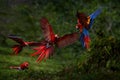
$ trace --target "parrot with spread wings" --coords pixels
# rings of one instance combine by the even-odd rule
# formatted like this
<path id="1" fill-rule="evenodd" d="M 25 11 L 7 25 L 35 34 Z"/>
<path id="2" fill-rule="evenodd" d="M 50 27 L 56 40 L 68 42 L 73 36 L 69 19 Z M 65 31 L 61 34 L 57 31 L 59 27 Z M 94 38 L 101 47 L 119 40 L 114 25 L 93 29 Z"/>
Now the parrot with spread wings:
<path id="1" fill-rule="evenodd" d="M 99 9 L 98 9 L 90 15 L 88 16 L 84 13 L 79 13 L 78 10 L 76 15 L 78 19 L 77 18 L 77 23 L 76 27 L 79 31 L 81 33 L 80 40 L 82 44 L 82 46 L 86 48 L 87 49 L 89 49 L 90 45 L 89 47 L 90 43 L 90 38 L 88 30 L 92 27 L 94 20 L 101 12 L 101 8 Z"/>
<path id="2" fill-rule="evenodd" d="M 54 46 L 58 46 L 56 47 L 61 48 L 69 45 L 72 44 L 78 40 L 79 40 L 79 34 L 80 33 L 76 32 L 69 34 L 67 34 L 61 37 L 60 37 L 56 34 L 53 32 L 52 27 L 46 18 L 41 18 L 43 19 L 40 19 L 41 28 L 45 39 L 42 41 L 41 42 L 42 44 L 38 47 L 37 47 L 33 49 L 37 51 L 30 55 L 32 56 L 39 55 L 38 59 L 35 61 L 40 62 L 44 59 L 46 60 L 46 59 L 50 57 L 50 55 L 52 55 L 54 51 Z"/>
<path id="3" fill-rule="evenodd" d="M 28 46 L 37 46 L 42 44 L 38 42 L 26 42 L 22 39 L 18 37 L 13 35 L 10 35 L 7 37 L 17 42 L 18 43 L 20 44 L 17 44 L 12 47 L 13 51 L 13 54 L 17 54 L 16 55 L 22 51 L 23 47 Z"/>

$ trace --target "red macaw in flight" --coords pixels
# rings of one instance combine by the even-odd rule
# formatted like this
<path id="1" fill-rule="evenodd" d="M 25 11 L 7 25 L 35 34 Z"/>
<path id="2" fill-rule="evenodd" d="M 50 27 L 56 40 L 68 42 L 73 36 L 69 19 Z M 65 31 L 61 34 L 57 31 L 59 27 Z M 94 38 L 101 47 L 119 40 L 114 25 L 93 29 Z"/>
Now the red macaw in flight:
<path id="1" fill-rule="evenodd" d="M 15 54 L 17 54 L 21 52 L 23 48 L 23 47 L 28 46 L 37 46 L 42 44 L 38 42 L 26 42 L 22 39 L 16 36 L 10 35 L 7 37 L 17 42 L 18 43 L 20 44 L 15 45 L 12 47 L 14 55 Z"/>
<path id="2" fill-rule="evenodd" d="M 62 37 L 58 37 L 58 35 L 53 32 L 52 27 L 49 23 L 47 19 L 45 18 L 44 18 L 40 19 L 41 28 L 44 36 L 44 38 L 46 39 L 41 42 L 42 44 L 38 47 L 34 48 L 34 50 L 38 50 L 36 52 L 31 55 L 32 56 L 39 55 L 38 60 L 37 58 L 37 62 L 40 61 L 44 60 L 42 59 L 47 59 L 49 56 L 53 54 L 54 50 L 54 46 L 58 46 L 56 47 L 60 48 L 64 47 L 73 43 L 79 39 L 79 33 L 77 32 L 71 34 L 67 34 Z"/>
<path id="3" fill-rule="evenodd" d="M 28 69 L 29 63 L 27 62 L 23 62 L 23 63 L 19 65 L 21 66 L 10 66 L 10 70 L 11 69 L 23 70 Z"/>
<path id="4" fill-rule="evenodd" d="M 86 14 L 77 12 L 77 15 L 76 15 L 78 19 L 77 18 L 77 23 L 76 27 L 80 32 L 81 33 L 80 40 L 82 44 L 82 46 L 88 49 L 90 44 L 90 39 L 88 30 L 91 28 L 95 18 L 101 13 L 101 9 L 98 9 L 90 15 L 88 17 Z"/>

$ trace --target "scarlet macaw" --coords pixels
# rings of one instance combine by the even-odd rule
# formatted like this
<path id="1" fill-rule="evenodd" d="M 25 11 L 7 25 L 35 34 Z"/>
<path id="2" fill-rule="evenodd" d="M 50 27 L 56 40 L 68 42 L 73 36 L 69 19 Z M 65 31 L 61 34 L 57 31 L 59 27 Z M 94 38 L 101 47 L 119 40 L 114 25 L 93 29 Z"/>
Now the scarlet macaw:
<path id="1" fill-rule="evenodd" d="M 10 70 L 11 69 L 23 70 L 28 69 L 29 63 L 27 62 L 23 62 L 23 63 L 19 65 L 21 66 L 10 66 Z"/>
<path id="2" fill-rule="evenodd" d="M 7 37 L 17 42 L 18 43 L 20 44 L 15 45 L 12 47 L 14 55 L 15 54 L 17 54 L 21 52 L 23 48 L 23 47 L 28 46 L 37 46 L 42 44 L 38 42 L 26 42 L 22 39 L 16 36 L 10 35 Z"/>
<path id="3" fill-rule="evenodd" d="M 52 26 L 51 26 L 46 18 L 42 18 L 40 21 L 42 31 L 45 38 L 46 39 L 41 42 L 43 44 L 38 47 L 34 48 L 34 50 L 38 50 L 36 52 L 31 55 L 32 56 L 39 55 L 38 60 L 37 58 L 37 62 L 40 61 L 44 60 L 42 59 L 47 59 L 49 56 L 53 54 L 54 50 L 54 46 L 58 46 L 56 47 L 61 48 L 69 45 L 73 43 L 79 39 L 79 33 L 77 32 L 71 34 L 67 34 L 62 37 L 58 37 L 58 36 L 56 33 L 55 35 L 52 29 Z"/>
<path id="4" fill-rule="evenodd" d="M 90 15 L 88 17 L 86 14 L 77 12 L 77 15 L 76 15 L 78 19 L 77 18 L 77 23 L 76 27 L 80 32 L 81 33 L 80 40 L 82 44 L 82 46 L 88 49 L 89 48 L 90 40 L 89 34 L 88 30 L 91 28 L 95 18 L 101 13 L 101 9 L 98 9 Z"/>

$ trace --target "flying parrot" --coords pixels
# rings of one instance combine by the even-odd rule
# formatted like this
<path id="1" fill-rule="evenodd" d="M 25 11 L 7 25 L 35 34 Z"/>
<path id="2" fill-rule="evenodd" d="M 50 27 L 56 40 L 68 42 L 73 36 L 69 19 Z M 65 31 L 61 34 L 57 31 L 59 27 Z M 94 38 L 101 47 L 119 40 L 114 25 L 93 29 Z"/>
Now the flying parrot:
<path id="1" fill-rule="evenodd" d="M 22 39 L 16 36 L 10 35 L 7 37 L 17 42 L 18 43 L 20 44 L 17 44 L 12 47 L 13 51 L 13 54 L 17 54 L 21 52 L 23 48 L 23 47 L 28 46 L 37 46 L 42 44 L 38 42 L 26 42 Z"/>
<path id="2" fill-rule="evenodd" d="M 23 70 L 28 69 L 29 63 L 27 62 L 23 62 L 23 63 L 19 65 L 21 66 L 10 66 L 10 70 L 11 69 Z"/>
<path id="3" fill-rule="evenodd" d="M 69 45 L 77 41 L 78 39 L 79 41 L 79 33 L 77 32 L 71 34 L 67 34 L 62 37 L 60 37 L 56 34 L 54 33 L 52 27 L 46 18 L 41 18 L 43 19 L 40 19 L 41 28 L 45 39 L 42 41 L 41 42 L 42 44 L 38 47 L 37 47 L 33 49 L 37 51 L 35 52 L 30 56 L 32 56 L 39 55 L 38 59 L 35 61 L 40 62 L 44 59 L 46 59 L 50 57 L 50 55 L 52 55 L 54 51 L 54 46 L 58 46 L 56 47 L 61 48 Z"/>
<path id="4" fill-rule="evenodd" d="M 82 44 L 82 46 L 88 49 L 90 44 L 90 39 L 88 30 L 91 28 L 95 18 L 101 13 L 101 9 L 102 8 L 98 9 L 90 15 L 88 16 L 84 13 L 79 13 L 78 10 L 76 15 L 78 19 L 77 18 L 77 23 L 76 27 L 79 31 L 81 33 L 80 40 Z"/>

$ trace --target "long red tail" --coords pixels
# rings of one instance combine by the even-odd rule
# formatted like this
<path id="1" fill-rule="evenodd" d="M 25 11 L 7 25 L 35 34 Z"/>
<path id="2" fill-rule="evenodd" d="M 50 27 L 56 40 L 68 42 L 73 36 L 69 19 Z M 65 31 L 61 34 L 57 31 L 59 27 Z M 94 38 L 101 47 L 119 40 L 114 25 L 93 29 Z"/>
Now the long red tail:
<path id="1" fill-rule="evenodd" d="M 40 46 L 33 49 L 38 51 L 36 52 L 35 52 L 32 54 L 30 55 L 33 56 L 37 55 L 41 54 L 41 53 L 45 48 L 45 46 Z"/>

